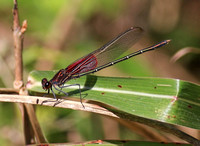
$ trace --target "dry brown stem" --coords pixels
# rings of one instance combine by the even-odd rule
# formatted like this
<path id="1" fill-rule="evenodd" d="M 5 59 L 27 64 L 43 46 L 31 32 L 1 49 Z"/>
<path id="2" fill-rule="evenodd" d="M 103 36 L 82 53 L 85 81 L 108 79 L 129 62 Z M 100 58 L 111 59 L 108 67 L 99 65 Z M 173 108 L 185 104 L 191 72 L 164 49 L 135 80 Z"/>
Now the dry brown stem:
<path id="1" fill-rule="evenodd" d="M 13 36 L 14 44 L 15 64 L 15 79 L 14 84 L 13 84 L 15 89 L 20 90 L 19 94 L 21 95 L 23 95 L 27 93 L 23 91 L 23 62 L 22 58 L 23 44 L 23 36 L 26 31 L 27 27 L 27 21 L 25 20 L 23 21 L 22 26 L 23 27 L 20 27 L 17 0 L 14 0 L 13 17 Z M 32 105 L 23 104 L 19 104 L 19 107 L 21 111 L 23 120 L 24 133 L 25 139 L 25 143 L 28 144 L 35 143 L 35 136 L 38 143 L 46 142 L 41 130 Z"/>
<path id="2" fill-rule="evenodd" d="M 200 144 L 200 141 L 189 135 L 176 128 L 173 125 L 160 122 L 135 116 L 135 118 L 133 115 L 129 116 L 122 113 L 114 110 L 112 111 L 109 110 L 100 106 L 88 103 L 84 103 L 85 108 L 84 109 L 79 101 L 63 100 L 62 101 L 62 102 L 57 105 L 56 106 L 56 107 L 73 109 L 75 110 L 79 110 L 91 112 L 116 118 L 124 119 L 129 120 L 136 122 L 138 122 L 155 128 L 172 134 L 182 139 L 191 143 L 192 144 L 196 145 Z M 31 104 L 39 105 L 45 100 L 50 100 L 53 98 L 42 97 L 36 96 L 14 95 L 0 94 L 0 101 L 6 102 L 25 103 L 28 105 Z M 52 106 L 56 103 L 52 102 L 48 102 L 48 103 L 42 105 L 48 106 Z M 40 129 L 37 128 L 33 130 L 35 130 L 39 131 Z M 39 133 L 37 136 L 40 137 Z M 29 110 L 33 111 L 33 109 L 31 109 Z M 33 117 L 32 117 L 33 119 L 35 118 Z M 36 121 L 34 124 L 36 123 L 37 125 Z"/>
<path id="3" fill-rule="evenodd" d="M 20 26 L 19 21 L 19 15 L 18 11 L 17 0 L 14 0 L 13 17 L 13 34 L 14 46 L 15 62 L 15 75 L 14 88 L 16 89 L 20 89 L 23 85 L 23 63 L 22 58 L 23 42 L 23 35 L 26 30 L 27 26 L 27 23 L 23 23 L 22 29 Z"/>
<path id="4" fill-rule="evenodd" d="M 7 88 L 0 88 L 0 94 L 19 94 L 19 89 Z"/>
<path id="5" fill-rule="evenodd" d="M 171 57 L 170 61 L 173 63 L 174 63 L 181 58 L 186 55 L 190 53 L 200 54 L 200 52 L 199 48 L 190 47 L 187 47 L 183 48 L 178 51 Z"/>
<path id="6" fill-rule="evenodd" d="M 77 110 L 81 110 L 85 111 L 92 112 L 100 114 L 115 117 L 119 117 L 117 116 L 111 112 L 104 108 L 93 104 L 88 103 L 84 103 L 85 108 L 84 109 L 82 105 L 79 101 L 63 100 L 62 102 L 55 106 L 58 107 L 63 108 L 67 108 Z M 22 103 L 31 104 L 40 105 L 42 102 L 43 101 L 48 99 L 49 100 L 53 98 L 42 97 L 36 96 L 18 95 L 14 95 L 0 94 L 0 101 L 3 102 L 7 102 Z M 42 104 L 46 106 L 51 106 L 51 107 L 56 103 L 54 102 L 49 102 L 45 104 L 46 103 Z"/>

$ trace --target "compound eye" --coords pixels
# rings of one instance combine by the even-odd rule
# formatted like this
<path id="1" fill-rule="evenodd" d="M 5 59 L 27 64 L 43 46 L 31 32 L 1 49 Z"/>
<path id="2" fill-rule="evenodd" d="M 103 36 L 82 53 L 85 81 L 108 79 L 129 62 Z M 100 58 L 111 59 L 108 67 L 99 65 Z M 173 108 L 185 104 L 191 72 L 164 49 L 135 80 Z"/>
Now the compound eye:
<path id="1" fill-rule="evenodd" d="M 45 78 L 43 79 L 42 80 L 42 86 L 44 90 L 46 90 L 50 88 L 51 87 L 51 83 Z"/>
<path id="2" fill-rule="evenodd" d="M 45 85 L 47 88 L 49 86 L 49 82 L 46 82 Z"/>

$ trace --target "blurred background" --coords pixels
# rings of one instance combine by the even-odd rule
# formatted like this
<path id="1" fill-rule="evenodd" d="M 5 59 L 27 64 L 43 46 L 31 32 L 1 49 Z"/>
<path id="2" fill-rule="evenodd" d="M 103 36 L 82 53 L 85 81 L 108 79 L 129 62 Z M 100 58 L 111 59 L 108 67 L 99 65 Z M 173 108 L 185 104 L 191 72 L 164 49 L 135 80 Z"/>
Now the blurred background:
<path id="1" fill-rule="evenodd" d="M 154 44 L 166 39 L 171 39 L 171 42 L 166 46 L 154 51 L 139 56 L 103 70 L 94 74 L 106 76 L 143 77 L 160 77 L 177 78 L 197 83 L 200 81 L 200 28 L 200 1 L 194 0 L 186 1 L 188 0 L 135 0 L 131 1 L 125 0 L 103 0 L 99 1 L 85 0 L 76 0 L 72 1 L 66 0 L 55 1 L 51 0 L 35 1 L 26 1 L 18 0 L 19 15 L 21 23 L 25 18 L 28 22 L 28 28 L 24 36 L 24 49 L 23 53 L 24 65 L 24 81 L 27 81 L 28 73 L 33 70 L 58 70 L 65 67 L 78 58 L 100 47 L 120 33 L 133 26 L 137 26 L 141 27 L 145 30 L 145 34 L 139 42 L 124 55 Z M 117 121 L 107 117 L 85 112 L 41 106 L 37 106 L 37 115 L 43 131 L 49 141 L 55 143 L 84 141 L 98 139 L 118 139 L 141 140 L 154 140 L 143 135 L 141 129 L 137 130 L 128 126 L 122 121 Z M 0 87 L 12 87 L 14 78 L 14 63 L 12 29 L 12 15 L 13 1 L 1 0 L 0 13 Z M 16 104 L 6 103 L 0 103 L 0 143 L 4 145 L 22 145 L 24 142 L 21 115 L 19 110 Z M 161 133 L 168 141 L 181 141 L 171 135 L 150 128 L 150 131 Z M 199 133 L 190 129 L 185 130 L 197 138 Z"/>

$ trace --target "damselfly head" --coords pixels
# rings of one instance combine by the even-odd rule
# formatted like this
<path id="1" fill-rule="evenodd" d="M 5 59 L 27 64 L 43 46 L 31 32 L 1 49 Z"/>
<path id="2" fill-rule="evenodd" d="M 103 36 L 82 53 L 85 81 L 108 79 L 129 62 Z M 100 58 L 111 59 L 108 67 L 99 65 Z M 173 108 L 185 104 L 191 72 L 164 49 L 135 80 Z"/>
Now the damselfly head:
<path id="1" fill-rule="evenodd" d="M 45 91 L 46 90 L 52 87 L 52 84 L 45 78 L 43 78 L 41 84 L 42 82 L 42 87 Z"/>

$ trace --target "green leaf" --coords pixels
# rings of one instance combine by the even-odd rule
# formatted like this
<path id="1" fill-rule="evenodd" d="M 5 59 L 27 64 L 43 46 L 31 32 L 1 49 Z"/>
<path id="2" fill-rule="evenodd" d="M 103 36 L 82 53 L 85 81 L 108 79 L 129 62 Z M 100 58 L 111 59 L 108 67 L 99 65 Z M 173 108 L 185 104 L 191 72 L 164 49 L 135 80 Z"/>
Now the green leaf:
<path id="1" fill-rule="evenodd" d="M 66 85 L 71 84 L 81 84 L 81 93 L 85 100 L 90 100 L 100 102 L 106 105 L 108 105 L 118 110 L 132 115 L 160 121 L 172 124 L 185 126 L 197 129 L 200 129 L 200 86 L 195 84 L 184 81 L 177 79 L 151 78 L 132 78 L 110 77 L 102 77 L 98 76 L 88 75 L 89 76 L 84 76 L 78 79 L 73 79 L 67 82 Z M 42 88 L 41 84 L 41 80 L 45 77 L 50 80 L 54 75 L 58 71 L 32 71 L 29 76 L 29 83 L 30 83 L 27 87 L 30 94 L 34 95 L 39 92 L 42 93 L 47 93 Z M 79 98 L 80 94 L 77 86 L 71 86 L 62 90 L 66 92 L 71 96 Z M 54 90 L 57 95 L 59 93 L 55 90 Z"/>

